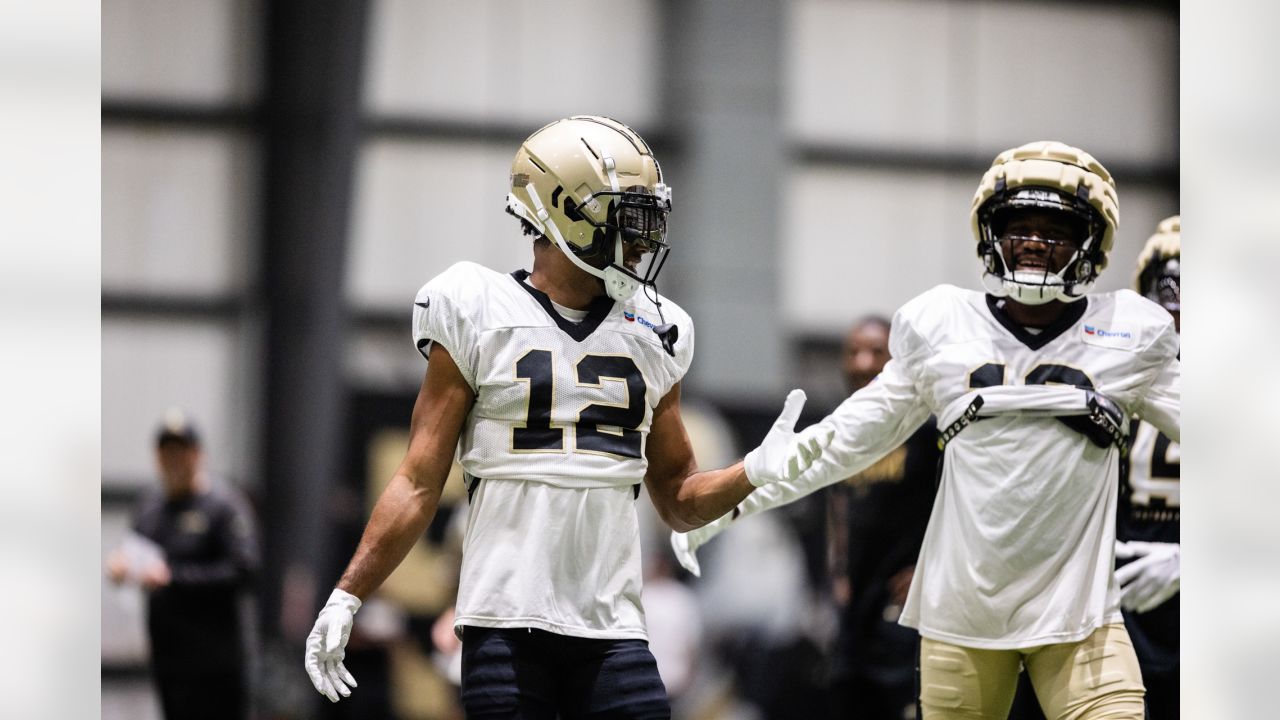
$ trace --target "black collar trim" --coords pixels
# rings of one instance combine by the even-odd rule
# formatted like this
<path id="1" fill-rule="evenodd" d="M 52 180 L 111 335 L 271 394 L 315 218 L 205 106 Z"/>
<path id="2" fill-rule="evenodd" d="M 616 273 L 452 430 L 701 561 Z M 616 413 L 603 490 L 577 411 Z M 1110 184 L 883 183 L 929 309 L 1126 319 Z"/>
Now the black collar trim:
<path id="1" fill-rule="evenodd" d="M 1002 299 L 987 293 L 986 302 L 993 317 L 1017 339 L 1032 350 L 1039 350 L 1060 336 L 1082 318 L 1087 309 L 1088 301 L 1087 296 L 1076 302 L 1068 303 L 1064 314 L 1038 334 L 1032 334 L 1023 327 L 1009 318 L 1000 304 Z"/>
<path id="2" fill-rule="evenodd" d="M 527 270 L 521 269 L 511 273 L 511 277 L 541 305 L 545 311 L 555 322 L 559 328 L 577 342 L 583 341 L 595 331 L 615 306 L 613 300 L 606 296 L 601 296 L 594 299 L 588 309 L 588 314 L 581 322 L 575 323 L 566 319 L 555 310 L 549 297 L 541 291 L 525 282 L 530 275 Z"/>

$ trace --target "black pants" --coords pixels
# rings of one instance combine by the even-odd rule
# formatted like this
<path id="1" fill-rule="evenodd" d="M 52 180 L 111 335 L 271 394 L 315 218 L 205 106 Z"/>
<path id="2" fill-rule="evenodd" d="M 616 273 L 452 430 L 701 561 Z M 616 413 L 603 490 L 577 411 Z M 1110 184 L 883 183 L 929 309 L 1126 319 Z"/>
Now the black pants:
<path id="1" fill-rule="evenodd" d="M 203 675 L 161 675 L 155 677 L 165 720 L 245 720 L 248 716 L 246 683 L 240 672 Z"/>
<path id="2" fill-rule="evenodd" d="M 495 629 L 467 626 L 464 633 L 462 655 L 462 701 L 468 720 L 554 720 L 558 716 L 564 720 L 669 720 L 671 713 L 668 698 L 647 642 L 640 640 L 604 640 L 570 637 L 531 629 Z"/>

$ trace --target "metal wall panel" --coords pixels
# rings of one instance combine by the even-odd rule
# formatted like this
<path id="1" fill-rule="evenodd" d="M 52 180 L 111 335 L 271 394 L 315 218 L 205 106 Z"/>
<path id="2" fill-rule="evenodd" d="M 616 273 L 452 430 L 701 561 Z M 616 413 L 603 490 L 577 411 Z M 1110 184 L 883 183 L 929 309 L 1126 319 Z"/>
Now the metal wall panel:
<path id="1" fill-rule="evenodd" d="M 123 482 L 132 487 L 147 487 L 155 481 L 154 432 L 161 414 L 172 405 L 188 410 L 203 431 L 207 470 L 216 475 L 244 479 L 254 451 L 253 439 L 257 401 L 252 399 L 255 372 L 246 372 L 245 356 L 253 354 L 237 325 L 230 323 L 104 318 L 102 332 L 102 471 L 105 483 Z"/>
<path id="2" fill-rule="evenodd" d="M 256 244 L 259 175 L 256 141 L 240 133 L 180 130 L 153 127 L 137 128 L 105 127 L 103 134 L 102 159 L 102 282 L 104 291 L 151 292 L 203 296 L 226 294 L 244 289 L 249 281 Z"/>
<path id="3" fill-rule="evenodd" d="M 530 123 L 531 129 L 568 114 L 606 114 L 634 126 L 647 126 L 659 119 L 660 69 L 657 0 L 604 4 L 589 0 L 561 0 L 557 2 L 510 2 L 506 0 L 480 0 L 458 3 L 424 2 L 417 0 L 378 0 L 374 8 L 366 102 L 372 113 Z"/>
<path id="4" fill-rule="evenodd" d="M 522 235 L 517 220 L 504 212 L 511 161 L 519 144 L 471 142 L 390 140 L 366 143 L 357 176 L 348 288 L 348 295 L 357 306 L 409 311 L 418 288 L 457 261 L 468 260 L 504 272 L 532 265 L 532 240 Z M 408 314 L 403 331 L 409 332 Z"/>
<path id="5" fill-rule="evenodd" d="M 861 147 L 887 146 L 902 150 L 993 154 L 1007 147 L 1039 139 L 1057 139 L 1082 146 L 1112 162 L 1169 164 L 1177 152 L 1178 30 L 1176 16 L 1162 9 L 1092 3 L 948 2 L 944 0 L 804 0 L 790 5 L 787 122 L 795 139 L 804 142 L 846 143 Z"/>
<path id="6" fill-rule="evenodd" d="M 260 55 L 259 17 L 262 0 L 104 0 L 102 7 L 102 94 L 109 98 L 141 98 L 200 103 L 241 103 L 257 97 L 259 87 Z"/>

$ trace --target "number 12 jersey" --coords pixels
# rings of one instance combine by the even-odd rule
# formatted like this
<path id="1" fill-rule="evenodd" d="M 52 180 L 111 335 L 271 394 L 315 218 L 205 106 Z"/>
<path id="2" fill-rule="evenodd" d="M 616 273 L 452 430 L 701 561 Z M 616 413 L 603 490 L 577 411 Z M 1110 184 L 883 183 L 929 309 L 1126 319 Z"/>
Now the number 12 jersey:
<path id="1" fill-rule="evenodd" d="M 654 303 L 641 293 L 624 303 L 598 298 L 578 323 L 565 318 L 546 295 L 529 285 L 527 272 L 500 274 L 472 263 L 458 263 L 426 284 L 415 297 L 414 338 L 424 357 L 435 342 L 447 350 L 477 397 L 459 440 L 458 459 L 474 488 L 468 516 L 455 626 L 531 627 L 561 634 L 593 638 L 646 638 L 642 606 L 639 538 L 634 499 L 646 470 L 645 445 L 656 405 L 683 377 L 693 356 L 693 322 L 673 301 L 662 299 L 662 316 L 680 330 L 673 356 L 664 349 L 654 329 L 661 321 Z"/>

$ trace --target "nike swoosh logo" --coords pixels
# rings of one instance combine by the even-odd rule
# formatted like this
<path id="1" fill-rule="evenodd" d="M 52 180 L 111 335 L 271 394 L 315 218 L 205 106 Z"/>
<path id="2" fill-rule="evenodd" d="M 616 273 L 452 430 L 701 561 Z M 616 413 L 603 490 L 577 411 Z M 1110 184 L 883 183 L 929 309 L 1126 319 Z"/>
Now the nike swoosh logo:
<path id="1" fill-rule="evenodd" d="M 427 302 L 415 302 L 415 306 L 420 307 L 425 309 L 429 308 L 429 304 L 430 302 L 428 298 Z"/>

